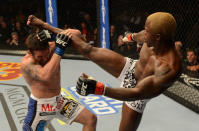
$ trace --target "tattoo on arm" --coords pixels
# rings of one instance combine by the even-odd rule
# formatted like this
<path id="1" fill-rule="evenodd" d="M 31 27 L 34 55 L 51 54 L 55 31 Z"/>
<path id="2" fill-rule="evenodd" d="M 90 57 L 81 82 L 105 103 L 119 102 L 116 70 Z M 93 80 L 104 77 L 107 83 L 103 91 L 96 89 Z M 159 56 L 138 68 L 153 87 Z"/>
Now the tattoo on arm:
<path id="1" fill-rule="evenodd" d="M 38 74 L 39 74 L 39 69 L 38 71 L 39 66 L 37 65 L 35 65 L 31 63 L 32 64 L 25 65 L 27 66 L 23 68 L 23 71 L 29 76 L 37 80 L 40 80 L 40 78 Z"/>

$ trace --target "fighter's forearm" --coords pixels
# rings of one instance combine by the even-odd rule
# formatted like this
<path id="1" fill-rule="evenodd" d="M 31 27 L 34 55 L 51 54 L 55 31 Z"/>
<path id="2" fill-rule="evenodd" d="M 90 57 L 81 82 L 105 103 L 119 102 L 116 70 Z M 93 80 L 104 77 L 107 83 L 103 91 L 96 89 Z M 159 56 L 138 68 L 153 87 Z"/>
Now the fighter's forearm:
<path id="1" fill-rule="evenodd" d="M 158 83 L 153 81 L 154 77 L 152 76 L 148 76 L 150 77 L 145 78 L 139 82 L 138 82 L 136 86 L 132 88 L 112 88 L 106 87 L 105 92 L 105 96 L 107 96 L 118 100 L 127 101 L 137 100 L 146 99 L 152 98 L 157 96 L 167 89 L 168 86 L 161 86 L 164 85 L 160 78 L 158 81 Z"/>
<path id="2" fill-rule="evenodd" d="M 123 101 L 131 101 L 140 99 L 144 99 L 145 98 L 141 98 L 136 90 L 136 88 L 114 88 L 106 87 L 105 92 L 105 94 L 104 95 L 111 98 Z"/>
<path id="3" fill-rule="evenodd" d="M 60 65 L 60 61 L 61 57 L 59 55 L 55 54 L 52 55 L 54 56 L 52 56 L 50 61 L 40 70 L 40 78 L 44 80 L 44 81 L 48 81 L 48 80 L 52 79 L 52 76 L 53 78 L 55 74 L 59 71 Z"/>
<path id="4" fill-rule="evenodd" d="M 52 80 L 52 79 L 59 70 L 60 66 L 60 58 L 61 60 L 60 56 L 59 56 L 55 54 L 51 57 L 51 58 L 49 62 L 44 66 L 43 67 L 36 70 L 36 68 L 35 71 L 36 71 L 35 74 L 37 71 L 37 75 L 35 75 L 37 79 L 43 81 L 47 81 Z"/>
<path id="5" fill-rule="evenodd" d="M 58 28 L 52 26 L 46 22 L 43 24 L 42 23 L 42 28 L 46 29 L 56 34 L 57 34 L 63 31 L 62 29 Z"/>
<path id="6" fill-rule="evenodd" d="M 133 39 L 138 43 L 144 43 L 145 40 L 144 35 L 145 30 L 143 30 L 137 33 L 133 33 Z"/>

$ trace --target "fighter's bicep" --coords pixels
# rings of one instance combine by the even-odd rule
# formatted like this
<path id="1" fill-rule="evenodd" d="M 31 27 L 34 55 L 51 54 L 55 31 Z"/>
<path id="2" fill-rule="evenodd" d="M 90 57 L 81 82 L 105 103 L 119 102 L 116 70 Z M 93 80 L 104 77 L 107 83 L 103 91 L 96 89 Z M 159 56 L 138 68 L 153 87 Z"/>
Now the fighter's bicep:
<path id="1" fill-rule="evenodd" d="M 140 100 L 141 99 L 147 99 L 152 98 L 158 95 L 159 93 L 158 89 L 156 87 L 155 89 L 154 82 L 154 75 L 153 75 L 146 77 L 138 82 L 135 88 L 138 94 Z"/>
<path id="2" fill-rule="evenodd" d="M 155 85 L 162 85 L 166 86 L 171 83 L 174 82 L 178 75 L 178 73 L 177 69 L 172 68 L 167 64 L 162 64 L 155 72 L 155 77 L 154 82 L 158 84 Z"/>
<path id="3" fill-rule="evenodd" d="M 126 62 L 126 58 L 121 55 L 117 53 L 107 49 L 103 48 L 93 48 L 93 52 L 92 50 L 89 59 L 90 57 L 90 59 L 101 67 L 108 72 L 114 76 L 117 77 L 119 76 Z"/>
<path id="4" fill-rule="evenodd" d="M 155 97 L 157 96 L 166 90 L 172 83 L 175 77 L 174 77 L 175 75 L 173 74 L 175 74 L 173 70 L 170 70 L 160 75 L 155 74 L 147 77 L 138 82 L 138 83 L 135 88 L 137 88 L 137 90 L 141 99 L 145 99 Z"/>
<path id="5" fill-rule="evenodd" d="M 154 80 L 152 81 L 154 81 L 154 85 L 157 87 L 161 87 L 166 89 L 174 82 L 177 77 L 175 76 L 177 76 L 177 72 L 174 70 L 170 68 L 168 68 L 163 71 L 155 74 Z"/>
<path id="6" fill-rule="evenodd" d="M 28 64 L 25 66 L 23 66 L 22 71 L 28 75 L 29 76 L 35 79 L 40 80 L 41 78 L 40 73 L 41 75 L 41 71 L 40 70 L 42 67 L 38 65 L 35 65 L 31 63 L 29 64 Z"/>

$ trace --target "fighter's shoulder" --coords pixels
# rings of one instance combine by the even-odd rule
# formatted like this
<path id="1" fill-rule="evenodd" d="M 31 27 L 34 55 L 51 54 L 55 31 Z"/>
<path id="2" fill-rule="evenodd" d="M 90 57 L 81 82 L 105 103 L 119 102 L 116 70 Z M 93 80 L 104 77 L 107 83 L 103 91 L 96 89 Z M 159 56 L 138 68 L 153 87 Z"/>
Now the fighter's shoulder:
<path id="1" fill-rule="evenodd" d="M 181 70 L 177 68 L 171 64 L 167 62 L 163 61 L 161 61 L 161 63 L 157 69 L 156 72 L 156 74 L 164 76 L 165 74 L 165 76 L 176 77 L 180 71 Z"/>
<path id="2" fill-rule="evenodd" d="M 27 54 L 21 59 L 21 68 L 23 68 L 32 63 L 34 63 L 34 60 L 32 56 L 33 55 Z"/>
<path id="3" fill-rule="evenodd" d="M 181 62 L 181 57 L 174 53 L 174 54 L 171 55 L 171 56 L 166 59 L 166 61 L 163 60 L 162 63 L 162 68 L 165 69 L 166 68 L 170 70 L 170 74 L 176 76 L 174 75 L 179 75 L 179 74 L 181 71 L 181 66 L 182 60 Z"/>

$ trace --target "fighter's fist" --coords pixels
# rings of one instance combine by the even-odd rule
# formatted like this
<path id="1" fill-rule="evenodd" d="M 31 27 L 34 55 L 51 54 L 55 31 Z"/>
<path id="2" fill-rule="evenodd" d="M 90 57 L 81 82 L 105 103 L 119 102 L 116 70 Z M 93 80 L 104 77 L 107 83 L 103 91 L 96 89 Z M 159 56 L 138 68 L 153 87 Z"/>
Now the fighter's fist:
<path id="1" fill-rule="evenodd" d="M 77 93 L 83 96 L 86 96 L 90 94 L 103 95 L 105 91 L 105 88 L 103 84 L 95 80 L 88 77 L 87 75 L 83 74 L 84 75 L 80 76 L 77 82 L 76 89 Z"/>
<path id="2" fill-rule="evenodd" d="M 56 47 L 54 51 L 55 53 L 61 56 L 63 55 L 66 47 L 71 43 L 71 39 L 67 36 L 63 34 L 57 34 L 55 44 L 56 42 Z"/>
<path id="3" fill-rule="evenodd" d="M 123 39 L 121 40 L 126 43 L 135 41 L 134 38 L 134 33 L 129 32 L 125 32 L 124 35 Z"/>
<path id="4" fill-rule="evenodd" d="M 27 24 L 27 25 L 32 26 L 42 26 L 45 22 L 33 15 L 31 15 L 28 17 Z"/>
<path id="5" fill-rule="evenodd" d="M 43 30 L 37 33 L 37 35 L 38 39 L 42 42 L 47 42 L 51 40 L 51 35 L 49 31 L 47 30 Z"/>

